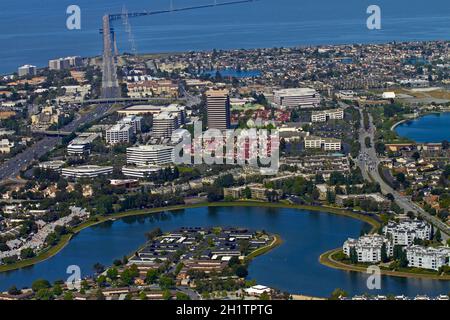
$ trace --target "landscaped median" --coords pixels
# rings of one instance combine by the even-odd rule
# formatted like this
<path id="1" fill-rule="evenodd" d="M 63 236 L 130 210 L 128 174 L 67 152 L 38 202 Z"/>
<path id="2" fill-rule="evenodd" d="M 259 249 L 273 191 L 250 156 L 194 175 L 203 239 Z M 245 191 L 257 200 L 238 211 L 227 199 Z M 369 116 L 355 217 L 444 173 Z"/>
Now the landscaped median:
<path id="1" fill-rule="evenodd" d="M 126 217 L 157 213 L 166 211 L 188 209 L 207 207 L 258 207 L 281 208 L 294 209 L 312 211 L 323 212 L 345 216 L 361 220 L 371 225 L 373 231 L 380 227 L 380 223 L 371 217 L 345 210 L 330 207 L 318 206 L 297 205 L 284 202 L 282 203 L 272 203 L 260 201 L 246 201 L 203 203 L 188 205 L 179 205 L 149 209 L 137 210 L 132 210 L 104 216 L 96 216 L 81 224 L 73 228 L 72 234 L 63 235 L 60 240 L 56 245 L 41 252 L 35 257 L 17 262 L 12 264 L 0 266 L 0 272 L 10 271 L 30 266 L 46 260 L 57 254 L 61 250 L 68 244 L 74 234 L 78 233 L 84 229 L 103 222 L 110 221 Z M 281 244 L 281 238 L 276 235 L 276 241 L 269 249 L 267 246 L 265 251 L 251 254 L 255 254 L 252 258 L 258 255 L 263 254 L 274 247 Z"/>
<path id="2" fill-rule="evenodd" d="M 353 271 L 358 272 L 367 273 L 367 266 L 354 265 L 339 261 L 334 258 L 337 254 L 342 252 L 342 248 L 338 248 L 331 250 L 324 253 L 319 257 L 319 262 L 324 265 L 332 268 L 337 269 L 348 271 Z M 383 275 L 400 277 L 415 278 L 424 278 L 434 280 L 439 280 L 450 281 L 450 275 L 439 275 L 431 271 L 408 271 L 404 270 L 398 271 L 389 270 L 382 267 L 380 267 L 381 273 Z"/>

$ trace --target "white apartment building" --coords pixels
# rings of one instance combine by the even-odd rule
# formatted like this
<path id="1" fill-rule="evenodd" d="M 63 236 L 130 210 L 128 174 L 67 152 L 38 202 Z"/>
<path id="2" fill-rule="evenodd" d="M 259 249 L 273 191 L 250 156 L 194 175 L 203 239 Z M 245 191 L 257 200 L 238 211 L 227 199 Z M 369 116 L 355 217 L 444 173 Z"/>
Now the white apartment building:
<path id="1" fill-rule="evenodd" d="M 307 136 L 304 140 L 305 148 L 308 149 L 319 149 L 323 148 L 326 151 L 340 151 L 342 148 L 342 144 L 340 139 L 329 138 L 325 138 L 314 136 Z"/>
<path id="2" fill-rule="evenodd" d="M 166 112 L 162 112 L 153 118 L 153 123 L 152 136 L 159 138 L 164 137 L 171 137 L 173 131 L 179 128 L 178 122 L 179 124 L 178 118 L 176 113 Z"/>
<path id="3" fill-rule="evenodd" d="M 64 168 L 60 171 L 62 176 L 68 178 L 93 178 L 98 177 L 102 175 L 107 175 L 112 174 L 113 170 L 113 166 L 105 166 L 87 165 L 83 165 L 85 166 L 80 166 Z"/>
<path id="4" fill-rule="evenodd" d="M 34 76 L 35 74 L 36 76 L 37 70 L 36 66 L 32 65 L 24 65 L 18 68 L 18 73 L 19 77 L 21 77 L 30 75 Z"/>
<path id="5" fill-rule="evenodd" d="M 414 239 L 429 240 L 431 236 L 431 226 L 427 223 L 418 219 L 412 220 L 409 219 L 404 221 L 397 223 L 390 221 L 388 223 L 383 229 L 384 234 L 392 240 L 393 245 L 409 246 L 414 243 Z"/>
<path id="6" fill-rule="evenodd" d="M 408 267 L 421 268 L 426 269 L 439 270 L 440 267 L 447 265 L 449 265 L 450 249 L 449 247 L 445 247 L 435 248 L 414 245 L 405 249 L 406 251 L 408 263 Z"/>
<path id="7" fill-rule="evenodd" d="M 160 168 L 162 167 L 151 165 L 147 165 L 149 166 L 126 166 L 122 167 L 122 173 L 126 176 L 136 178 L 144 178 L 148 177 L 152 174 L 157 172 L 162 169 Z"/>
<path id="8" fill-rule="evenodd" d="M 135 134 L 141 131 L 141 126 L 142 120 L 143 118 L 139 116 L 134 115 L 130 115 L 121 119 L 118 123 L 121 124 L 125 124 L 130 125 L 133 129 L 133 133 Z"/>
<path id="9" fill-rule="evenodd" d="M 314 111 L 312 112 L 311 121 L 314 122 L 325 122 L 328 120 L 339 120 L 344 119 L 344 110 L 342 109 L 333 109 L 329 110 L 319 111 Z"/>
<path id="10" fill-rule="evenodd" d="M 386 248 L 386 252 L 388 256 L 392 256 L 393 252 L 393 247 L 390 241 L 383 236 L 374 234 L 375 235 L 369 235 L 363 236 L 358 239 L 354 239 L 350 238 L 344 242 L 343 248 L 343 252 L 348 256 L 350 256 L 350 249 L 355 248 L 358 258 L 358 262 L 363 262 L 376 263 L 381 261 L 381 252 L 383 244 L 384 244 Z"/>
<path id="11" fill-rule="evenodd" d="M 130 142 L 131 138 L 133 134 L 133 129 L 131 125 L 127 124 L 121 124 L 119 123 L 115 125 L 106 130 L 106 140 L 109 144 L 126 143 Z"/>
<path id="12" fill-rule="evenodd" d="M 50 70 L 59 70 L 68 69 L 72 67 L 78 67 L 82 66 L 83 62 L 82 58 L 79 56 L 71 56 L 73 57 L 69 57 L 54 59 L 49 61 L 48 65 Z"/>
<path id="13" fill-rule="evenodd" d="M 156 165 L 161 165 L 168 164 L 172 163 L 172 156 L 173 148 L 172 146 L 158 145 L 139 145 L 141 146 L 127 148 L 127 164 L 133 164 L 137 166 L 145 166 L 151 164 Z"/>
<path id="14" fill-rule="evenodd" d="M 295 107 L 308 108 L 315 107 L 319 105 L 321 100 L 320 94 L 315 90 L 310 88 L 291 88 L 289 89 L 283 89 L 274 91 L 274 103 L 282 107 L 289 107 L 287 108 Z"/>

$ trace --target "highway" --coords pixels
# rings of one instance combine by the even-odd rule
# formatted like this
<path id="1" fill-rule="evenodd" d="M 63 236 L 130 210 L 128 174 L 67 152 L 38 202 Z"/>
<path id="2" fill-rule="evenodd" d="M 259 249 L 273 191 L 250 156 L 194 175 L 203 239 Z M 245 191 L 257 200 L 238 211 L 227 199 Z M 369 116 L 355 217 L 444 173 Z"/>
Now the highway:
<path id="1" fill-rule="evenodd" d="M 366 131 L 364 127 L 362 108 L 359 109 L 361 116 L 361 126 L 359 138 L 359 141 L 361 145 L 361 150 L 359 158 L 355 159 L 357 164 L 361 169 L 364 178 L 369 181 L 375 181 L 379 183 L 383 194 L 393 194 L 395 201 L 406 213 L 410 211 L 420 216 L 430 223 L 441 230 L 442 237 L 445 241 L 449 239 L 450 229 L 446 224 L 436 217 L 431 215 L 415 203 L 409 198 L 400 194 L 388 185 L 381 177 L 379 173 L 378 168 L 380 161 L 374 147 L 374 141 L 375 129 L 372 116 L 369 113 L 369 129 Z M 366 136 L 371 139 L 371 147 L 367 148 L 365 141 Z"/>
<path id="2" fill-rule="evenodd" d="M 62 138 L 55 136 L 50 137 L 48 135 L 12 158 L 0 165 L 0 182 L 4 182 L 8 180 L 16 181 L 21 169 L 29 166 L 33 161 L 38 159 L 57 146 L 60 142 Z M 73 132 L 82 124 L 93 121 L 101 117 L 107 113 L 109 109 L 109 105 L 99 105 L 94 108 L 91 111 L 81 115 L 65 126 L 61 128 L 61 131 L 68 132 Z"/>

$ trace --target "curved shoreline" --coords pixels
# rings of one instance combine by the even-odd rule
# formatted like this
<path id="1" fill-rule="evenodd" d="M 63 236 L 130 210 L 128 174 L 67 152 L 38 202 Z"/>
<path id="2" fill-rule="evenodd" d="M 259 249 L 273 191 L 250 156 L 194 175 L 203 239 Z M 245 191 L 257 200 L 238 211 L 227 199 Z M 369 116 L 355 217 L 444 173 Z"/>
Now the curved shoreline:
<path id="1" fill-rule="evenodd" d="M 192 209 L 206 207 L 260 207 L 294 209 L 309 211 L 321 212 L 350 217 L 367 223 L 372 226 L 372 231 L 376 230 L 381 224 L 371 217 L 345 210 L 321 206 L 296 205 L 284 203 L 273 203 L 258 201 L 235 201 L 233 202 L 224 202 L 204 203 L 189 205 L 179 205 L 149 209 L 137 210 L 133 210 L 117 213 L 107 216 L 95 217 L 95 220 L 89 220 L 75 227 L 72 233 L 68 235 L 62 236 L 60 241 L 54 246 L 45 250 L 36 256 L 30 259 L 19 261 L 13 264 L 0 266 L 0 272 L 7 272 L 31 266 L 51 258 L 61 251 L 70 241 L 74 235 L 89 227 L 105 222 L 133 216 L 138 216 L 175 210 Z"/>
<path id="2" fill-rule="evenodd" d="M 417 142 L 407 137 L 399 136 L 397 132 L 395 130 L 397 127 L 405 123 L 419 119 L 430 115 L 437 114 L 442 115 L 440 114 L 450 113 L 450 111 L 449 110 L 445 110 L 443 111 L 429 111 L 419 115 L 419 116 L 414 118 L 408 119 L 404 119 L 397 122 L 391 126 L 390 131 L 394 132 L 396 135 L 402 138 L 409 139 L 414 142 L 417 143 Z"/>
<path id="3" fill-rule="evenodd" d="M 334 255 L 342 250 L 341 248 L 337 248 L 328 251 L 320 255 L 319 260 L 321 264 L 331 268 L 345 271 L 365 273 L 367 274 L 367 268 L 360 266 L 350 265 L 337 260 L 333 259 L 333 255 Z M 427 279 L 431 280 L 450 281 L 450 275 L 439 275 L 423 273 L 417 273 L 401 271 L 395 271 L 380 269 L 382 275 L 399 277 L 406 278 Z"/>

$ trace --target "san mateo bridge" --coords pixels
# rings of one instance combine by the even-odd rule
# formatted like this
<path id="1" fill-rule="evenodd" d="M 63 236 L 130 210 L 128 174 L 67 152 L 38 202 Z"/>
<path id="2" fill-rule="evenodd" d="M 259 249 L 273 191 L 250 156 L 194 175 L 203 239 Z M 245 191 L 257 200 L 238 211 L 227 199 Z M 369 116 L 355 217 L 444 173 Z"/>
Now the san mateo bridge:
<path id="1" fill-rule="evenodd" d="M 170 3 L 170 8 L 166 10 L 133 12 L 124 12 L 117 14 L 107 14 L 103 16 L 102 23 L 102 28 L 100 32 L 103 36 L 103 56 L 102 69 L 103 73 L 102 78 L 102 100 L 107 101 L 117 101 L 116 99 L 121 97 L 121 89 L 119 85 L 117 73 L 116 58 L 118 54 L 115 32 L 112 26 L 112 22 L 120 20 L 124 21 L 125 26 L 128 26 L 128 19 L 132 18 L 155 15 L 169 13 L 196 10 L 208 8 L 241 4 L 257 1 L 258 0 L 240 0 L 223 2 L 219 2 L 216 0 L 209 4 L 186 7 L 176 8 L 173 7 L 173 1 L 171 0 Z"/>

